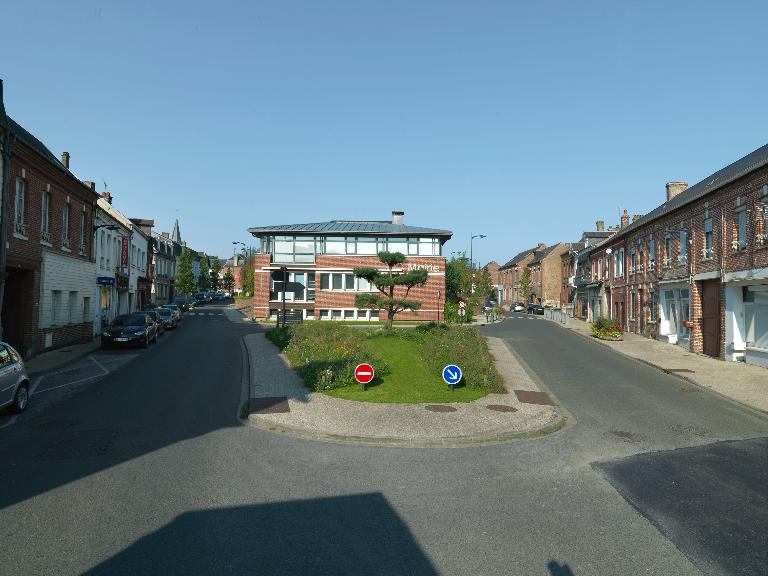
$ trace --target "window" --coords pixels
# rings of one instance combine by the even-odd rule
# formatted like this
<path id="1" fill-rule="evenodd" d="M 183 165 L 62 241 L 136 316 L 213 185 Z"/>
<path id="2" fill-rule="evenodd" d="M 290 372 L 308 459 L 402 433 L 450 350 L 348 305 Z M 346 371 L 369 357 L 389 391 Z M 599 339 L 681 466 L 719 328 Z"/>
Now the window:
<path id="1" fill-rule="evenodd" d="M 355 238 L 353 237 L 348 237 L 346 240 L 346 253 L 349 254 L 356 254 L 356 245 Z"/>
<path id="2" fill-rule="evenodd" d="M 357 278 L 357 291 L 362 292 L 371 292 L 374 288 L 370 282 L 363 278 Z"/>
<path id="3" fill-rule="evenodd" d="M 687 230 L 679 230 L 679 245 L 678 264 L 685 264 L 687 259 Z"/>
<path id="4" fill-rule="evenodd" d="M 100 269 L 104 269 L 105 259 L 105 235 L 104 230 L 100 230 L 100 252 L 99 265 Z"/>
<path id="5" fill-rule="evenodd" d="M 655 242 L 653 238 L 649 238 L 648 243 L 648 256 L 649 262 L 653 262 L 655 264 L 656 257 L 655 246 Z"/>
<path id="6" fill-rule="evenodd" d="M 359 255 L 376 255 L 376 239 L 368 237 L 358 237 L 356 243 L 356 253 Z"/>
<path id="7" fill-rule="evenodd" d="M 407 254 L 410 255 L 418 255 L 418 239 L 416 238 L 409 238 L 408 241 L 408 250 Z"/>
<path id="8" fill-rule="evenodd" d="M 345 274 L 344 276 L 345 280 L 345 284 L 344 289 L 354 291 L 355 289 L 355 278 L 353 274 Z"/>
<path id="9" fill-rule="evenodd" d="M 307 298 L 306 298 L 308 302 L 315 302 L 315 287 L 316 289 L 315 280 L 315 273 L 310 271 L 307 275 Z"/>
<path id="10" fill-rule="evenodd" d="M 14 213 L 14 233 L 18 235 L 26 237 L 27 235 L 27 230 L 25 222 L 25 211 L 26 189 L 26 181 L 19 177 L 16 181 L 15 206 Z"/>
<path id="11" fill-rule="evenodd" d="M 408 254 L 408 244 L 407 239 L 403 238 L 389 238 L 387 242 L 388 251 L 393 252 L 399 252 L 404 254 Z"/>
<path id="12" fill-rule="evenodd" d="M 664 292 L 665 300 L 665 308 L 666 318 L 669 323 L 668 333 L 673 334 L 677 332 L 677 308 L 675 304 L 674 290 L 667 290 Z"/>
<path id="13" fill-rule="evenodd" d="M 41 200 L 41 239 L 46 242 L 50 243 L 49 221 L 50 205 L 50 198 L 51 196 L 49 192 L 43 192 Z"/>
<path id="14" fill-rule="evenodd" d="M 332 289 L 335 290 L 341 290 L 342 288 L 342 274 L 332 274 Z"/>
<path id="15" fill-rule="evenodd" d="M 84 256 L 85 252 L 86 238 L 85 234 L 86 214 L 83 210 L 80 215 L 80 226 L 79 249 L 79 254 Z"/>
<path id="16" fill-rule="evenodd" d="M 328 290 L 330 289 L 330 285 L 329 280 L 330 274 L 326 273 L 321 273 L 320 276 L 321 282 L 320 280 L 321 287 L 320 285 L 321 290 Z"/>
<path id="17" fill-rule="evenodd" d="M 665 267 L 671 267 L 672 249 L 672 240 L 670 236 L 665 236 L 665 256 L 664 263 Z"/>
<path id="18" fill-rule="evenodd" d="M 9 350 L 4 346 L 0 344 L 0 368 L 3 368 L 13 363 L 13 358 L 12 358 Z"/>
<path id="19" fill-rule="evenodd" d="M 419 238 L 419 255 L 424 256 L 435 256 L 440 255 L 440 247 L 437 238 Z"/>
<path id="20" fill-rule="evenodd" d="M 758 286 L 749 286 L 743 288 L 743 294 L 745 321 L 745 339 L 748 347 L 755 348 L 768 349 L 768 285 L 762 285 Z"/>
<path id="21" fill-rule="evenodd" d="M 332 315 L 332 319 L 335 320 L 341 320 L 342 318 L 342 310 L 333 310 L 331 311 Z"/>
<path id="22" fill-rule="evenodd" d="M 68 322 L 71 324 L 77 322 L 77 315 L 76 315 L 78 299 L 78 293 L 75 291 L 70 291 L 69 294 Z"/>
<path id="23" fill-rule="evenodd" d="M 70 243 L 69 226 L 70 208 L 70 204 L 65 204 L 63 209 L 62 224 L 62 246 L 69 249 Z"/>
<path id="24" fill-rule="evenodd" d="M 84 323 L 90 321 L 91 317 L 90 304 L 90 297 L 83 297 L 83 317 L 82 322 Z"/>
<path id="25" fill-rule="evenodd" d="M 373 320 L 378 320 L 379 316 L 379 311 L 377 310 L 371 310 L 370 313 L 370 319 Z"/>
<path id="26" fill-rule="evenodd" d="M 62 310 L 62 292 L 58 290 L 54 290 L 52 293 L 52 308 L 51 317 L 53 325 L 59 324 L 61 320 Z"/>
<path id="27" fill-rule="evenodd" d="M 353 320 L 355 315 L 355 311 L 353 310 L 344 310 L 344 319 L 347 320 Z"/>
<path id="28" fill-rule="evenodd" d="M 320 319 L 329 319 L 330 315 L 330 311 L 328 310 L 320 310 Z"/>
<path id="29" fill-rule="evenodd" d="M 681 289 L 680 292 L 680 317 L 683 322 L 682 327 L 682 335 L 687 338 L 690 337 L 690 327 L 689 329 L 684 322 L 690 320 L 690 306 L 689 289 Z"/>
<path id="30" fill-rule="evenodd" d="M 327 237 L 325 240 L 325 254 L 335 254 L 342 255 L 346 253 L 346 242 L 345 238 L 341 237 Z"/>
<path id="31" fill-rule="evenodd" d="M 708 259 L 712 258 L 713 254 L 713 242 L 712 221 L 711 217 L 704 220 L 704 239 L 703 258 Z"/>
<path id="32" fill-rule="evenodd" d="M 746 247 L 747 241 L 747 232 L 746 211 L 743 206 L 738 213 L 737 211 L 736 244 L 735 249 L 740 250 Z"/>

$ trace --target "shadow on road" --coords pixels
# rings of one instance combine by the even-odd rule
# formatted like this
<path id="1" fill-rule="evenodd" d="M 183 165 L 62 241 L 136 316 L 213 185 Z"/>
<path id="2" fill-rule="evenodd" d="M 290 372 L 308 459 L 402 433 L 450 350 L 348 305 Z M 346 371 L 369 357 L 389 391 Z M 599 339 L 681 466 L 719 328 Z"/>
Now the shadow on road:
<path id="1" fill-rule="evenodd" d="M 151 574 L 231 574 L 345 576 L 406 574 L 410 576 L 437 576 L 438 572 L 416 542 L 410 531 L 381 493 L 358 495 L 216 509 L 182 514 L 166 526 L 142 538 L 123 551 L 86 572 L 86 576 L 109 576 Z"/>
<path id="2" fill-rule="evenodd" d="M 550 576 L 575 576 L 575 575 L 568 565 L 567 563 L 561 564 L 553 560 L 547 563 L 547 567 L 550 573 Z"/>

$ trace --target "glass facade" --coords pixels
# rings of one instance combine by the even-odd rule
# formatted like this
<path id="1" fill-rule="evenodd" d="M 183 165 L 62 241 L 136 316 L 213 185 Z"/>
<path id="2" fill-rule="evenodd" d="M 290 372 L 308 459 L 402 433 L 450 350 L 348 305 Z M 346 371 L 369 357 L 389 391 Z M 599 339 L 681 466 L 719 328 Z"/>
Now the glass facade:
<path id="1" fill-rule="evenodd" d="M 379 251 L 400 252 L 408 256 L 442 256 L 440 239 L 436 237 L 376 237 L 344 236 L 313 237 L 299 236 L 266 236 L 260 238 L 260 247 L 259 252 L 271 254 L 273 262 L 280 263 L 313 264 L 317 254 L 338 255 L 356 255 L 375 256 Z"/>

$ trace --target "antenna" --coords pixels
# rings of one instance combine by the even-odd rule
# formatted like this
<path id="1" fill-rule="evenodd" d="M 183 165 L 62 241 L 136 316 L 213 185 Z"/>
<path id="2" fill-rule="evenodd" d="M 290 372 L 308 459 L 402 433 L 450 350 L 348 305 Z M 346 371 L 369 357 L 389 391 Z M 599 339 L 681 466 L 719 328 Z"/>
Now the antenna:
<path id="1" fill-rule="evenodd" d="M 105 192 L 107 189 L 107 185 L 106 181 L 102 178 L 102 179 L 104 186 Z"/>

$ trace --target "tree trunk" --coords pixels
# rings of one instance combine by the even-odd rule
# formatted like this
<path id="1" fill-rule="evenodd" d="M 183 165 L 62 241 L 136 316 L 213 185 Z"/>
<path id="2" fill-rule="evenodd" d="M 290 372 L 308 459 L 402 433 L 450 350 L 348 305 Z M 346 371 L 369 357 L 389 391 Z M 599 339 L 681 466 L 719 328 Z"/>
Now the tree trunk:
<path id="1" fill-rule="evenodd" d="M 387 313 L 387 321 L 386 328 L 388 329 L 392 329 L 393 327 L 394 312 L 392 310 L 388 310 Z"/>

